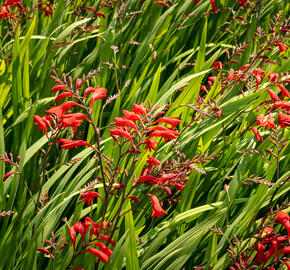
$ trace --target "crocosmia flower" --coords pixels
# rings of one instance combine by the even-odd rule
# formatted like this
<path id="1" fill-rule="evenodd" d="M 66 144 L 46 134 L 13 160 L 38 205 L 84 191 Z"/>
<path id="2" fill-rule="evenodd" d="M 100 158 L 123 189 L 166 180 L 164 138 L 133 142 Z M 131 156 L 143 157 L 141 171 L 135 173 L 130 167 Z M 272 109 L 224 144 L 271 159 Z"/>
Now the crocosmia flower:
<path id="1" fill-rule="evenodd" d="M 106 96 L 106 92 L 108 91 L 104 88 L 97 87 L 94 92 L 91 98 L 91 103 L 90 107 L 92 108 L 95 101 L 100 99 L 104 99 Z"/>
<path id="2" fill-rule="evenodd" d="M 268 75 L 269 81 L 274 82 L 276 82 L 278 78 L 279 75 L 277 73 L 271 72 L 270 71 L 269 77 Z"/>
<path id="3" fill-rule="evenodd" d="M 158 1 L 154 2 L 154 4 L 158 4 L 164 6 L 164 7 L 168 7 L 169 6 L 165 3 L 161 1 Z"/>
<path id="4" fill-rule="evenodd" d="M 84 252 L 89 252 L 94 255 L 103 262 L 107 263 L 109 258 L 109 256 L 100 250 L 99 250 L 95 248 L 90 248 L 88 249 Z"/>
<path id="5" fill-rule="evenodd" d="M 283 99 L 285 97 L 290 97 L 288 90 L 282 85 L 281 84 L 277 84 L 277 85 L 280 89 L 282 93 L 281 98 Z"/>
<path id="6" fill-rule="evenodd" d="M 265 129 L 274 128 L 275 126 L 273 119 L 273 115 L 274 114 L 270 113 L 266 121 L 261 124 L 261 126 L 267 128 Z"/>
<path id="7" fill-rule="evenodd" d="M 143 115 L 147 115 L 146 114 L 148 110 L 145 106 L 145 104 L 143 103 L 139 104 L 141 105 L 135 104 L 133 104 L 134 109 L 131 111 L 137 114 Z"/>
<path id="8" fill-rule="evenodd" d="M 54 114 L 59 118 L 61 118 L 65 113 L 68 109 L 74 106 L 82 106 L 77 103 L 72 101 L 68 101 L 58 106 L 54 106 L 47 110 L 47 113 Z"/>
<path id="9" fill-rule="evenodd" d="M 151 197 L 151 199 L 153 207 L 153 211 L 151 215 L 151 219 L 152 217 L 156 217 L 158 218 L 162 215 L 167 214 L 167 212 L 163 210 L 160 203 L 158 199 L 155 195 L 149 194 L 147 195 Z"/>
<path id="10" fill-rule="evenodd" d="M 279 48 L 279 53 L 280 53 L 287 50 L 289 48 L 287 46 L 282 43 L 278 41 L 277 44 Z"/>
<path id="11" fill-rule="evenodd" d="M 151 150 L 155 150 L 157 149 L 157 145 L 158 143 L 154 138 L 150 140 L 145 140 L 145 146 L 146 144 L 145 149 L 145 150 L 149 150 L 151 153 Z"/>
<path id="12" fill-rule="evenodd" d="M 282 112 L 279 111 L 278 120 L 278 124 L 282 126 L 280 127 L 283 128 L 287 126 L 288 128 L 290 125 L 290 116 L 282 113 Z"/>
<path id="13" fill-rule="evenodd" d="M 255 127 L 251 127 L 251 128 L 254 133 L 256 137 L 259 142 L 263 142 L 263 139 L 259 132 Z"/>
<path id="14" fill-rule="evenodd" d="M 284 226 L 287 231 L 288 234 L 288 238 L 290 238 L 290 218 L 288 214 L 284 212 L 280 211 L 277 213 L 276 220 L 277 221 Z"/>
<path id="15" fill-rule="evenodd" d="M 129 139 L 129 140 L 132 144 L 134 147 L 134 143 L 129 133 L 124 130 L 121 128 L 117 128 L 119 127 L 115 128 L 111 130 L 109 130 L 109 131 L 111 135 L 114 139 L 115 140 L 116 140 L 118 139 L 114 136 L 118 136 L 123 137 Z"/>
<path id="16" fill-rule="evenodd" d="M 279 101 L 275 102 L 273 106 L 272 106 L 270 110 L 271 110 L 276 107 L 278 107 L 282 109 L 288 109 L 286 110 L 290 109 L 290 102 L 282 101 Z"/>
<path id="17" fill-rule="evenodd" d="M 89 207 L 96 196 L 97 197 L 101 199 L 102 199 L 100 195 L 96 192 L 92 191 L 89 191 L 80 195 L 82 196 L 80 197 L 85 198 L 81 201 L 86 201 L 88 205 Z"/>
<path id="18" fill-rule="evenodd" d="M 11 172 L 6 173 L 3 178 L 3 182 L 5 182 L 8 178 L 14 174 L 18 174 L 18 172 L 11 171 Z"/>
<path id="19" fill-rule="evenodd" d="M 214 0 L 210 0 L 210 1 L 212 8 L 213 12 L 216 12 L 216 6 Z"/>
<path id="20" fill-rule="evenodd" d="M 56 143 L 58 142 L 62 143 L 61 148 L 64 149 L 77 148 L 77 146 L 80 146 L 85 145 L 90 147 L 96 151 L 97 151 L 94 147 L 87 142 L 82 140 L 75 140 L 75 141 L 67 139 L 60 139 L 56 141 Z"/>
<path id="21" fill-rule="evenodd" d="M 181 120 L 180 119 L 173 117 L 164 117 L 160 118 L 153 123 L 153 124 L 158 123 L 164 123 L 172 125 L 175 129 L 177 127 L 175 126 L 181 122 Z"/>
<path id="22" fill-rule="evenodd" d="M 280 101 L 280 100 L 278 96 L 273 90 L 269 89 L 267 89 L 268 92 L 270 96 L 272 101 Z"/>
<path id="23" fill-rule="evenodd" d="M 174 131 L 154 131 L 148 136 L 148 140 L 149 139 L 153 137 L 163 137 L 165 140 L 165 142 L 168 142 L 166 141 L 174 139 L 176 138 L 176 134 L 175 136 Z"/>
<path id="24" fill-rule="evenodd" d="M 239 4 L 239 5 L 243 5 L 247 3 L 248 0 L 238 0 Z"/>
<path id="25" fill-rule="evenodd" d="M 46 135 L 47 136 L 48 136 L 47 129 L 49 127 L 51 127 L 50 121 L 54 120 L 53 119 L 51 116 L 47 116 L 41 117 L 38 115 L 34 115 L 33 118 L 35 122 L 35 125 L 39 127 L 39 131 L 44 130 Z"/>

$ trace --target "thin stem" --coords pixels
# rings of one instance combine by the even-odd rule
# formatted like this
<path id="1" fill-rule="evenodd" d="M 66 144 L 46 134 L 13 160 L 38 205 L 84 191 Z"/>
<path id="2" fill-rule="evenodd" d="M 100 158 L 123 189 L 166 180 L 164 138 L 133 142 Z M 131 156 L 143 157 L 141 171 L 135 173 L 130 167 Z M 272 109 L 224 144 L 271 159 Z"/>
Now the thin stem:
<path id="1" fill-rule="evenodd" d="M 32 193 L 28 186 L 28 185 L 22 173 L 20 171 L 20 177 L 22 180 L 29 194 L 30 199 L 32 197 Z"/>

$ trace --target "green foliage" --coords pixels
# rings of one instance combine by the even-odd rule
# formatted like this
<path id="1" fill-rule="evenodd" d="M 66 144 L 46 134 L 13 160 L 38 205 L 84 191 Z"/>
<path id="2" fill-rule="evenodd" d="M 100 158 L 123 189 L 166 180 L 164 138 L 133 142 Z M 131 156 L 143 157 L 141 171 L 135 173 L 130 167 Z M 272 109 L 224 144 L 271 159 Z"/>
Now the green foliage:
<path id="1" fill-rule="evenodd" d="M 188 158 L 207 153 L 222 153 L 207 164 L 200 164 L 190 176 L 183 192 L 178 193 L 178 201 L 168 208 L 169 216 L 150 219 L 151 205 L 148 198 L 140 210 L 130 211 L 132 205 L 128 202 L 122 210 L 130 212 L 120 218 L 119 229 L 114 235 L 116 246 L 108 264 L 98 264 L 98 269 L 191 269 L 198 266 L 204 266 L 209 269 L 228 269 L 229 261 L 225 252 L 235 234 L 246 242 L 259 227 L 258 223 L 271 207 L 286 201 L 290 186 L 289 181 L 274 194 L 278 186 L 289 177 L 289 145 L 281 151 L 278 169 L 275 158 L 263 150 L 270 147 L 270 130 L 263 131 L 264 143 L 258 143 L 250 129 L 255 124 L 256 108 L 269 97 L 266 91 L 268 72 L 284 73 L 289 71 L 289 50 L 279 54 L 277 48 L 267 54 L 274 62 L 270 65 L 262 65 L 264 59 L 257 60 L 251 67 L 262 66 L 267 73 L 258 90 L 249 88 L 243 94 L 244 82 L 236 81 L 229 87 L 224 89 L 221 80 L 223 70 L 216 74 L 212 66 L 215 61 L 228 62 L 226 50 L 230 51 L 243 42 L 247 43 L 238 63 L 229 63 L 225 68 L 225 72 L 250 63 L 250 56 L 256 54 L 260 48 L 253 38 L 259 26 L 270 37 L 268 25 L 272 17 L 279 12 L 284 20 L 289 9 L 287 1 L 264 1 L 261 10 L 257 4 L 239 11 L 238 0 L 216 1 L 217 8 L 226 7 L 216 13 L 211 12 L 210 1 L 204 0 L 195 5 L 193 0 L 177 1 L 168 1 L 169 9 L 148 0 L 143 3 L 139 0 L 115 1 L 113 6 L 100 8 L 106 18 L 97 17 L 93 11 L 79 9 L 83 5 L 99 8 L 101 1 L 60 1 L 53 2 L 53 15 L 47 16 L 36 7 L 31 19 L 17 18 L 18 21 L 0 19 L 0 92 L 0 154 L 11 153 L 21 156 L 20 167 L 33 194 L 30 198 L 20 175 L 14 175 L 4 182 L 0 180 L 0 212 L 10 210 L 14 212 L 11 216 L 0 216 L 0 269 L 53 269 L 52 262 L 36 249 L 44 246 L 52 231 L 58 239 L 63 237 L 69 242 L 68 227 L 91 213 L 95 209 L 94 220 L 101 222 L 103 207 L 100 200 L 91 207 L 79 206 L 79 190 L 96 178 L 96 164 L 90 148 L 79 152 L 56 149 L 48 159 L 48 166 L 43 180 L 38 179 L 44 157 L 42 150 L 48 151 L 46 136 L 41 136 L 33 121 L 33 114 L 42 115 L 49 105 L 54 105 L 50 90 L 55 84 L 50 77 L 54 69 L 58 75 L 64 73 L 76 80 L 96 69 L 97 73 L 91 81 L 92 87 L 101 86 L 108 90 L 107 97 L 116 95 L 110 104 L 104 107 L 96 101 L 93 110 L 93 118 L 100 128 L 102 138 L 101 145 L 102 152 L 116 160 L 118 148 L 108 132 L 108 125 L 125 110 L 131 110 L 133 103 L 152 102 L 152 107 L 160 111 L 169 104 L 166 116 L 182 118 L 180 126 L 181 134 L 177 145 L 171 141 L 155 152 L 154 156 L 164 162 L 170 158 L 176 158 L 176 151 L 180 149 Z M 204 98 L 205 102 L 215 99 L 222 112 L 221 116 L 191 121 L 197 114 L 189 105 L 196 105 L 202 85 L 207 85 L 208 77 L 217 75 L 217 79 Z M 56 260 L 55 269 L 65 269 L 73 257 L 71 244 L 63 249 L 60 258 Z M 91 254 L 81 254 L 74 265 L 86 269 L 96 269 Z M 44 181 L 42 191 L 48 191 L 49 200 L 38 211 L 34 203 L 38 200 L 39 182 Z M 77 136 L 95 145 L 94 130 L 84 125 Z M 140 176 L 149 152 L 144 151 L 130 178 L 129 186 L 133 184 L 133 175 Z M 113 219 L 121 202 L 118 198 L 110 198 L 106 219 Z M 249 186 L 244 184 L 254 174 L 274 184 L 270 186 L 255 183 Z M 15 167 L 0 162 L 0 179 Z M 256 149 L 264 153 L 269 162 L 256 152 L 249 154 L 248 149 Z M 209 228 L 220 228 L 224 234 L 218 237 Z M 94 188 L 103 196 L 104 192 L 102 184 L 95 184 Z M 23 1 L 24 7 L 32 7 L 37 1 Z M 283 128 L 281 137 L 289 138 L 289 129 Z M 119 166 L 123 169 L 132 161 L 128 160 Z M 76 245 L 81 245 L 81 237 L 77 237 Z M 246 17 L 241 22 L 235 15 Z M 76 159 L 75 163 L 65 162 Z M 226 183 L 228 190 L 223 189 Z"/>

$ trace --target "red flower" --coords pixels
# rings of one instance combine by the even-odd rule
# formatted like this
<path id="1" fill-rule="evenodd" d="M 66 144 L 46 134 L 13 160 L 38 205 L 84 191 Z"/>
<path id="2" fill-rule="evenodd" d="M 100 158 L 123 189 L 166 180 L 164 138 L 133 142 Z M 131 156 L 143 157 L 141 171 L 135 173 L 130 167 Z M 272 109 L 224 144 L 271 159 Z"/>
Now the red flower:
<path id="1" fill-rule="evenodd" d="M 204 91 L 204 92 L 208 93 L 208 91 L 204 85 L 201 85 L 200 90 L 200 91 Z"/>
<path id="2" fill-rule="evenodd" d="M 60 139 L 55 142 L 55 143 L 59 142 L 62 143 L 61 148 L 64 149 L 77 148 L 77 146 L 80 146 L 85 145 L 90 147 L 96 151 L 97 151 L 94 147 L 87 142 L 82 140 L 75 140 L 75 141 L 67 139 Z"/>
<path id="3" fill-rule="evenodd" d="M 280 127 L 283 128 L 287 126 L 290 126 L 290 116 L 284 114 L 280 111 L 279 110 L 278 120 L 278 124 L 282 126 Z"/>
<path id="4" fill-rule="evenodd" d="M 211 76 L 209 77 L 208 78 L 208 83 L 211 85 L 214 83 L 217 78 L 217 76 Z"/>
<path id="5" fill-rule="evenodd" d="M 160 131 L 169 131 L 176 136 L 180 135 L 179 134 L 179 132 L 173 130 L 167 127 L 158 125 L 159 126 L 155 126 L 147 128 L 146 131 L 147 131 L 151 132 L 155 130 Z"/>
<path id="6" fill-rule="evenodd" d="M 260 242 L 259 244 L 258 242 L 256 250 L 257 252 L 257 256 L 256 254 L 255 260 L 259 262 L 260 264 L 264 263 L 265 255 L 264 257 L 264 252 L 265 248 L 264 245 L 263 246 Z"/>
<path id="7" fill-rule="evenodd" d="M 139 182 L 143 182 L 145 184 L 157 184 L 159 181 L 160 180 L 156 177 L 149 175 L 142 175 L 144 176 L 139 176 L 141 177 L 137 180 L 136 184 L 141 183 Z"/>
<path id="8" fill-rule="evenodd" d="M 276 127 L 275 126 L 273 119 L 273 115 L 274 114 L 270 113 L 267 120 L 263 123 L 262 122 L 261 126 L 266 128 L 267 129 L 272 128 Z"/>
<path id="9" fill-rule="evenodd" d="M 110 133 L 112 137 L 116 140 L 118 140 L 114 137 L 117 136 L 123 137 L 128 139 L 129 139 L 129 140 L 132 144 L 134 147 L 134 143 L 129 133 L 122 129 L 117 127 L 118 128 L 115 128 L 111 130 L 109 130 Z"/>
<path id="10" fill-rule="evenodd" d="M 110 243 L 115 246 L 116 245 L 114 240 L 112 238 L 111 240 L 110 237 L 105 235 L 101 235 L 99 238 L 99 239 L 103 239 L 104 241 L 108 242 L 109 240 L 110 239 Z"/>
<path id="11" fill-rule="evenodd" d="M 128 196 L 127 199 L 132 199 L 135 203 L 139 203 L 139 199 L 136 197 L 132 195 L 130 196 Z"/>
<path id="12" fill-rule="evenodd" d="M 194 0 L 195 5 L 196 4 L 200 2 L 200 0 Z"/>
<path id="13" fill-rule="evenodd" d="M 270 96 L 272 101 L 280 101 L 280 100 L 278 96 L 273 90 L 269 89 L 265 90 L 268 91 L 268 92 Z"/>
<path id="14" fill-rule="evenodd" d="M 158 199 L 155 195 L 149 194 L 147 195 L 151 197 L 151 201 L 153 206 L 153 211 L 151 215 L 151 218 L 156 216 L 158 219 L 161 215 L 166 214 L 167 214 L 167 212 L 163 210 L 160 203 Z"/>
<path id="15" fill-rule="evenodd" d="M 259 114 L 261 115 L 258 115 L 256 119 L 257 119 L 257 126 L 258 126 L 264 123 L 264 114 Z"/>
<path id="16" fill-rule="evenodd" d="M 152 138 L 153 137 L 163 137 L 165 140 L 166 143 L 169 139 L 170 140 L 175 139 L 176 138 L 176 134 L 175 136 L 174 131 L 155 131 L 151 133 L 148 137 L 148 139 Z"/>
<path id="17" fill-rule="evenodd" d="M 91 244 L 98 246 L 101 250 L 103 252 L 109 257 L 111 256 L 113 251 L 107 247 L 104 243 L 99 242 L 95 242 Z"/>
<path id="18" fill-rule="evenodd" d="M 8 18 L 6 19 L 10 18 L 8 17 L 14 18 L 16 17 L 12 16 L 11 17 L 12 13 L 9 12 L 9 6 L 8 8 L 4 5 L 1 9 L 1 5 L 0 8 L 0 19 Z"/>
<path id="19" fill-rule="evenodd" d="M 43 7 L 40 7 L 39 9 L 44 11 L 46 16 L 51 16 L 49 15 L 53 14 L 53 10 Z"/>
<path id="20" fill-rule="evenodd" d="M 76 81 L 76 90 L 80 90 L 79 89 L 81 86 L 83 82 L 81 81 L 83 80 L 78 78 Z"/>
<path id="21" fill-rule="evenodd" d="M 282 43 L 278 41 L 277 44 L 279 48 L 279 53 L 280 53 L 287 50 L 289 48 L 283 44 Z"/>
<path id="22" fill-rule="evenodd" d="M 234 80 L 234 74 L 235 72 L 233 68 L 231 68 L 228 75 L 228 80 Z"/>
<path id="23" fill-rule="evenodd" d="M 181 122 L 181 120 L 180 119 L 173 117 L 164 117 L 160 118 L 153 123 L 153 124 L 160 123 L 164 123 L 172 125 L 175 129 L 177 127 L 175 126 Z"/>
<path id="24" fill-rule="evenodd" d="M 107 263 L 109 258 L 110 257 L 103 252 L 95 248 L 90 248 L 88 249 L 84 252 L 89 252 L 96 256 L 97 257 L 103 262 Z"/>
<path id="25" fill-rule="evenodd" d="M 96 12 L 96 15 L 101 18 L 105 18 L 105 16 L 103 12 Z"/>
<path id="26" fill-rule="evenodd" d="M 290 109 L 290 102 L 282 101 L 279 101 L 275 102 L 273 106 L 272 106 L 270 110 L 271 110 L 276 107 L 278 107 L 282 109 Z"/>
<path id="27" fill-rule="evenodd" d="M 156 166 L 154 165 L 161 167 L 161 162 L 155 158 L 151 156 L 148 155 L 147 158 L 148 158 L 147 162 L 149 170 L 152 166 Z"/>
<path id="28" fill-rule="evenodd" d="M 161 1 L 157 1 L 153 3 L 155 4 L 159 4 L 163 6 L 168 8 L 168 5 L 165 3 Z"/>
<path id="29" fill-rule="evenodd" d="M 78 234 L 79 232 L 82 238 L 83 243 L 85 243 L 85 237 L 86 229 L 82 223 L 83 222 L 78 222 L 73 225 L 74 230 L 78 232 Z"/>
<path id="30" fill-rule="evenodd" d="M 85 89 L 84 93 L 84 97 L 85 99 L 87 95 L 93 92 L 95 92 L 95 88 L 91 87 L 89 87 Z"/>
<path id="31" fill-rule="evenodd" d="M 282 93 L 281 98 L 283 99 L 285 97 L 290 97 L 289 93 L 286 88 L 282 85 L 280 84 L 276 84 L 280 89 Z"/>
<path id="32" fill-rule="evenodd" d="M 261 232 L 261 230 L 256 233 L 259 234 L 266 234 L 270 233 L 275 229 L 271 227 L 265 227 Z"/>
<path id="33" fill-rule="evenodd" d="M 263 77 L 264 79 L 264 77 L 266 73 L 262 68 L 258 67 L 256 67 L 255 69 L 254 67 L 253 73 L 256 75 L 260 75 L 262 79 Z"/>
<path id="34" fill-rule="evenodd" d="M 90 6 L 89 5 L 86 9 L 91 11 L 96 12 L 96 9 Z"/>
<path id="35" fill-rule="evenodd" d="M 143 175 L 137 180 L 136 184 L 140 183 L 141 182 L 142 182 L 147 185 L 151 185 L 156 184 L 160 181 L 159 180 L 157 177 L 150 175 Z"/>
<path id="36" fill-rule="evenodd" d="M 143 103 L 139 104 L 141 105 L 133 104 L 134 109 L 132 111 L 138 114 L 142 115 L 146 115 L 146 113 L 148 110 L 145 106 L 145 104 Z"/>
<path id="37" fill-rule="evenodd" d="M 278 255 L 278 259 L 282 254 L 290 254 L 290 246 L 286 246 L 288 247 L 284 247 L 280 252 Z"/>
<path id="38" fill-rule="evenodd" d="M 137 128 L 137 127 L 133 121 L 132 123 L 132 121 L 122 117 L 116 117 L 115 119 L 114 117 L 115 125 L 118 126 L 126 127 L 131 127 L 135 129 L 139 136 L 141 136 Z"/>
<path id="39" fill-rule="evenodd" d="M 90 122 L 90 121 L 85 114 L 81 113 L 73 113 L 75 114 L 71 114 L 63 115 L 62 119 L 59 125 L 59 129 L 61 127 L 73 127 L 73 128 L 76 133 L 77 129 L 76 128 L 80 126 L 80 124 L 84 121 L 78 120 L 80 119 L 84 119 Z"/>
<path id="40" fill-rule="evenodd" d="M 39 115 L 34 115 L 33 118 L 35 122 L 35 125 L 38 126 L 39 126 L 39 131 L 44 130 L 46 134 L 46 136 L 48 136 L 47 129 L 49 127 L 51 127 L 49 120 L 53 119 L 48 116 L 45 116 L 41 118 Z"/>
<path id="41" fill-rule="evenodd" d="M 7 173 L 6 173 L 3 178 L 3 182 L 5 182 L 11 175 L 16 174 L 20 174 L 17 172 L 12 171 Z"/>
<path id="42" fill-rule="evenodd" d="M 38 248 L 37 250 L 46 254 L 50 255 L 52 258 L 53 256 L 49 250 L 45 248 Z"/>
<path id="43" fill-rule="evenodd" d="M 63 115 L 62 119 L 62 123 L 66 124 L 64 125 L 69 125 L 69 126 L 73 125 L 74 122 L 79 119 L 84 119 L 88 121 L 89 123 L 90 121 L 86 115 L 82 113 L 72 113 L 74 114 L 69 114 Z"/>
<path id="44" fill-rule="evenodd" d="M 93 106 L 93 104 L 96 100 L 103 99 L 107 96 L 106 95 L 107 90 L 104 88 L 97 87 L 94 92 L 91 98 L 91 103 L 90 108 L 94 107 Z"/>
<path id="45" fill-rule="evenodd" d="M 288 214 L 284 212 L 280 211 L 277 214 L 276 219 L 274 219 L 284 226 L 287 231 L 288 235 L 288 238 L 290 238 L 290 218 Z"/>
<path id="46" fill-rule="evenodd" d="M 274 82 L 276 82 L 278 78 L 279 75 L 277 73 L 271 72 L 270 71 L 269 77 L 268 75 L 269 81 Z"/>
<path id="47" fill-rule="evenodd" d="M 248 0 L 238 0 L 239 4 L 239 5 L 243 5 L 247 3 Z"/>
<path id="48" fill-rule="evenodd" d="M 94 199 L 96 197 L 100 198 L 102 201 L 102 197 L 96 192 L 92 191 L 89 191 L 80 195 L 82 196 L 80 197 L 85 198 L 81 201 L 86 201 L 89 207 L 91 204 L 91 203 Z"/>
<path id="49" fill-rule="evenodd" d="M 75 252 L 75 245 L 76 241 L 75 230 L 73 226 L 72 227 L 68 227 L 69 229 L 69 234 L 73 244 L 73 248 Z"/>
<path id="50" fill-rule="evenodd" d="M 212 66 L 213 67 L 215 68 L 215 72 L 217 72 L 222 69 L 224 65 L 219 61 L 215 62 L 214 62 Z"/>
<path id="51" fill-rule="evenodd" d="M 72 268 L 78 270 L 84 270 L 86 269 L 76 267 L 74 266 L 69 266 Z"/>
<path id="52" fill-rule="evenodd" d="M 145 145 L 145 150 L 149 150 L 151 152 L 152 149 L 155 150 L 157 149 L 157 146 L 158 142 L 154 139 L 150 140 L 146 139 L 145 141 L 146 147 Z"/>
<path id="53" fill-rule="evenodd" d="M 114 190 L 119 190 L 124 188 L 126 186 L 124 184 L 120 184 L 115 186 L 114 185 Z"/>
<path id="54" fill-rule="evenodd" d="M 56 102 L 69 96 L 74 96 L 74 94 L 69 92 L 63 92 L 65 93 L 61 93 L 55 98 L 55 102 Z"/>
<path id="55" fill-rule="evenodd" d="M 216 8 L 214 0 L 210 0 L 210 1 L 212 8 L 213 12 L 216 12 Z"/>
<path id="56" fill-rule="evenodd" d="M 142 122 L 141 117 L 140 119 L 139 115 L 134 112 L 126 111 L 128 110 L 124 110 L 122 111 L 125 116 L 126 119 L 130 120 L 136 122 L 134 121 L 138 121 Z"/>
<path id="57" fill-rule="evenodd" d="M 246 64 L 239 69 L 239 70 L 248 69 L 250 65 L 248 64 Z"/>
<path id="58" fill-rule="evenodd" d="M 55 114 L 57 117 L 61 118 L 66 111 L 70 108 L 74 106 L 82 106 L 78 104 L 78 103 L 70 101 L 68 101 L 58 106 L 55 106 L 51 107 L 48 111 L 47 109 L 47 113 Z"/>
<path id="59" fill-rule="evenodd" d="M 89 217 L 85 217 L 85 222 L 83 224 L 84 227 L 87 232 L 88 228 L 92 228 L 90 230 L 90 236 L 91 236 L 98 233 L 99 232 L 99 228 L 97 226 L 96 222 L 95 222 L 91 219 Z"/>
<path id="60" fill-rule="evenodd" d="M 254 133 L 256 137 L 259 142 L 263 142 L 263 139 L 259 132 L 255 127 L 251 127 L 251 128 Z"/>
<path id="61" fill-rule="evenodd" d="M 256 77 L 256 91 L 258 88 L 259 84 L 260 84 L 262 79 L 261 78 L 260 74 L 258 74 L 254 77 Z"/>
<path id="62" fill-rule="evenodd" d="M 56 85 L 58 86 L 54 86 L 53 89 L 52 87 L 50 91 L 53 92 L 63 90 L 69 90 L 67 86 L 65 85 Z"/>

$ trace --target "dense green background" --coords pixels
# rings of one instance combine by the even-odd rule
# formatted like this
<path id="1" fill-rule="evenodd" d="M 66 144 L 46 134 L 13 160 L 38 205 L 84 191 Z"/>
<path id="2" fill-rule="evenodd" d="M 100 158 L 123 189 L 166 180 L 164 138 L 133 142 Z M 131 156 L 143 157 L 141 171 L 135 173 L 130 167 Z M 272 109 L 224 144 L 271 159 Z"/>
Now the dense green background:
<path id="1" fill-rule="evenodd" d="M 118 94 L 118 98 L 102 111 L 101 102 L 96 102 L 93 113 L 94 119 L 100 126 L 105 127 L 124 109 L 131 110 L 133 104 L 150 100 L 154 106 L 171 104 L 168 116 L 181 117 L 180 129 L 189 121 L 193 112 L 182 104 L 196 102 L 201 84 L 206 84 L 206 77 L 216 75 L 211 67 L 214 61 L 227 61 L 225 50 L 234 48 L 236 44 L 247 42 L 247 46 L 238 64 L 226 65 L 225 72 L 232 67 L 236 70 L 248 62 L 250 55 L 257 51 L 253 38 L 256 28 L 260 25 L 269 36 L 268 24 L 275 14 L 283 12 L 282 16 L 289 17 L 289 4 L 281 0 L 264 1 L 260 7 L 255 5 L 244 12 L 240 10 L 237 1 L 229 0 L 216 1 L 217 8 L 228 7 L 215 14 L 203 15 L 211 9 L 209 1 L 202 0 L 196 6 L 192 0 L 172 1 L 169 9 L 148 0 L 141 5 L 139 0 L 128 0 L 123 6 L 119 2 L 113 7 L 101 8 L 107 18 L 96 18 L 92 12 L 73 13 L 84 1 L 68 1 L 60 0 L 55 3 L 54 14 L 49 18 L 36 9 L 31 20 L 24 20 L 13 30 L 12 34 L 0 40 L 0 153 L 9 152 L 21 156 L 20 166 L 30 186 L 36 181 L 42 159 L 40 150 L 46 145 L 47 139 L 41 136 L 34 124 L 32 116 L 36 114 L 43 115 L 45 110 L 54 102 L 50 90 L 55 84 L 51 77 L 53 67 L 59 75 L 64 72 L 75 80 L 90 71 L 102 69 L 92 81 L 92 86 L 99 85 L 108 89 L 108 96 Z M 203 166 L 206 175 L 194 171 L 182 194 L 182 199 L 168 210 L 169 214 L 159 219 L 150 219 L 150 212 L 131 212 L 123 218 L 119 232 L 114 238 L 118 241 L 110 263 L 98 267 L 108 269 L 147 269 L 190 269 L 198 265 L 212 265 L 214 269 L 226 269 L 229 261 L 226 250 L 234 234 L 245 241 L 256 230 L 275 189 L 289 174 L 289 145 L 280 154 L 280 177 L 276 179 L 276 163 L 273 157 L 265 153 L 271 164 L 264 161 L 260 155 L 244 153 L 246 149 L 257 149 L 261 151 L 272 147 L 268 139 L 269 131 L 264 132 L 264 143 L 258 143 L 249 128 L 255 120 L 257 106 L 268 97 L 264 80 L 257 91 L 249 91 L 241 95 L 242 83 L 237 83 L 224 92 L 224 98 L 218 103 L 223 112 L 223 117 L 206 119 L 195 123 L 182 134 L 178 146 L 190 159 L 197 154 L 223 151 L 221 157 Z M 14 215 L 0 218 L 0 269 L 46 269 L 49 260 L 35 249 L 42 246 L 53 230 L 57 236 L 69 239 L 67 225 L 62 220 L 65 216 L 69 225 L 85 217 L 91 209 L 76 203 L 79 197 L 79 189 L 94 178 L 95 164 L 91 149 L 66 151 L 54 151 L 49 160 L 50 164 L 44 189 L 49 191 L 49 203 L 34 216 L 34 203 L 37 193 L 30 200 L 20 219 L 19 214 L 28 196 L 22 183 L 17 175 L 0 184 L 0 211 L 14 210 Z M 267 55 L 278 63 L 262 67 L 266 70 L 279 73 L 289 71 L 289 59 L 287 55 L 279 56 L 277 47 Z M 112 158 L 116 157 L 116 147 L 106 128 L 102 130 L 102 151 Z M 256 184 L 249 186 L 242 184 L 252 173 L 274 183 L 272 187 Z M 95 260 L 91 254 L 81 255 L 74 265 L 93 270 Z M 65 248 L 57 263 L 56 269 L 65 269 L 72 255 L 72 248 Z M 275 197 L 272 206 L 286 200 L 290 187 L 289 183 L 282 187 Z M 172 155 L 169 143 L 156 152 L 156 157 L 164 161 Z M 83 126 L 80 138 L 94 144 L 93 130 Z M 135 168 L 136 173 L 140 173 L 148 153 L 144 152 Z M 207 96 L 218 96 L 222 86 L 217 82 Z M 1 20 L 0 35 L 5 36 L 8 30 L 7 21 Z M 212 227 L 221 228 L 225 236 L 219 237 L 208 230 Z M 0 179 L 12 168 L 0 163 Z M 65 166 L 64 161 L 82 156 L 81 162 Z M 95 30 L 83 33 L 82 28 L 100 24 Z M 86 1 L 88 6 L 98 7 L 101 1 Z M 243 26 L 236 16 L 247 18 Z M 26 1 L 25 6 L 31 6 L 38 1 Z M 289 137 L 289 130 L 283 129 L 284 137 Z M 229 184 L 228 193 L 222 188 L 225 183 Z M 100 211 L 95 211 L 96 222 L 100 217 Z M 115 54 L 111 45 L 117 46 L 119 51 Z M 58 47 L 59 42 L 70 42 L 66 45 Z M 138 242 L 134 241 L 138 235 L 144 241 Z M 133 11 L 143 11 L 133 16 Z M 131 208 L 128 202 L 124 209 Z M 193 67 L 185 63 L 196 63 Z M 151 207 L 148 199 L 146 207 Z M 32 235 L 32 227 L 36 229 Z"/>

